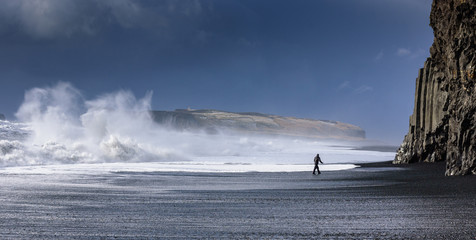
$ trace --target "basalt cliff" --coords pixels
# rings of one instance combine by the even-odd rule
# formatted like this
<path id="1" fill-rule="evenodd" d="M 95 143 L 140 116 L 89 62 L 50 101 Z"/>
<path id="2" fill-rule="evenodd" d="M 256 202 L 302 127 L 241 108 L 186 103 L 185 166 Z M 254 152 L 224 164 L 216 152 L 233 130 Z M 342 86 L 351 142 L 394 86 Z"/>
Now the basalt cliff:
<path id="1" fill-rule="evenodd" d="M 314 138 L 327 139 L 358 140 L 365 139 L 365 131 L 359 127 L 350 124 L 334 121 L 306 119 L 301 118 L 287 117 L 258 113 L 238 113 L 213 110 L 195 110 L 179 109 L 174 111 L 152 111 L 151 116 L 157 123 L 176 130 L 183 131 L 203 131 L 210 134 L 215 134 L 219 132 L 223 132 L 233 134 L 253 134 L 296 137 Z"/>
<path id="2" fill-rule="evenodd" d="M 394 163 L 431 162 L 446 161 L 446 175 L 457 175 L 476 174 L 476 79 L 475 75 L 476 57 L 476 0 L 433 0 L 430 18 L 430 25 L 433 29 L 434 35 L 434 42 L 430 49 L 430 56 L 426 61 L 423 68 L 419 72 L 416 83 L 414 111 L 410 118 L 409 131 L 405 138 L 396 155 Z"/>

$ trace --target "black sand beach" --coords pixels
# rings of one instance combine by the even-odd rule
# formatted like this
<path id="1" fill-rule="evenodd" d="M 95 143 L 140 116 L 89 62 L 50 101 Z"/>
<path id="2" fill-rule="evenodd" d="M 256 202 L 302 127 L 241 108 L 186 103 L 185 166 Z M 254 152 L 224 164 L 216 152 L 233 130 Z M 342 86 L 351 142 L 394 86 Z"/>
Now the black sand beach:
<path id="1" fill-rule="evenodd" d="M 308 172 L 282 173 L 114 173 L 102 175 L 0 175 L 0 239 L 8 239 L 184 239 L 245 239 L 249 238 L 282 239 L 476 239 L 476 176 L 444 177 L 444 164 L 392 165 L 388 163 L 366 164 L 352 170 L 328 172 L 315 176 Z"/>

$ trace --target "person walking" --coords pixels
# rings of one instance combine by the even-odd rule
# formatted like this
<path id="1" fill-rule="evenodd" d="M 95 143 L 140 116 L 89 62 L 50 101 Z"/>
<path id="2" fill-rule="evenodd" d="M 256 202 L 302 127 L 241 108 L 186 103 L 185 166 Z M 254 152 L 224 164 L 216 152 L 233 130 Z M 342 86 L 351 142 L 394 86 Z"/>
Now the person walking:
<path id="1" fill-rule="evenodd" d="M 323 163 L 320 158 L 319 154 L 317 154 L 314 159 L 315 166 L 314 167 L 313 173 L 315 176 L 316 169 L 318 173 L 318 174 L 322 174 L 321 173 L 318 166 L 320 161 L 320 163 Z"/>

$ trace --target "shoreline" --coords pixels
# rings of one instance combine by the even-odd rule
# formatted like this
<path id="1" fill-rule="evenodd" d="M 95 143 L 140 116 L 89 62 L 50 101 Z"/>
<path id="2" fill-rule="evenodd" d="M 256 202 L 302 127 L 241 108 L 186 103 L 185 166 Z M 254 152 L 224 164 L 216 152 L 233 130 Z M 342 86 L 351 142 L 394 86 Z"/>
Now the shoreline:
<path id="1" fill-rule="evenodd" d="M 0 238 L 11 239 L 35 238 L 40 239 L 153 239 L 157 238 L 174 239 L 207 238 L 230 239 L 254 238 L 351 239 L 475 239 L 476 215 L 476 180 L 475 176 L 444 177 L 444 164 L 395 165 L 388 162 L 362 164 L 354 169 L 338 171 L 328 171 L 316 176 L 309 171 L 297 172 L 196 173 L 188 172 L 122 172 L 90 175 L 72 174 L 49 175 L 0 174 L 0 216 Z"/>

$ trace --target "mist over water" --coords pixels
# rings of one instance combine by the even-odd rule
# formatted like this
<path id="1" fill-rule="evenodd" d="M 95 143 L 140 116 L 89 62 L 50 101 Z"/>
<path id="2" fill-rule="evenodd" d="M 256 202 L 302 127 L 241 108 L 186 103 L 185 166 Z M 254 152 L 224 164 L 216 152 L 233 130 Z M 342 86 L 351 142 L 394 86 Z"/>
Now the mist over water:
<path id="1" fill-rule="evenodd" d="M 30 166 L 68 164 L 66 168 L 84 164 L 92 164 L 115 163 L 108 166 L 120 169 L 123 163 L 140 163 L 133 166 L 143 170 L 145 166 L 170 171 L 251 171 L 308 170 L 314 156 L 318 151 L 325 163 L 352 163 L 389 160 L 393 154 L 380 152 L 352 150 L 352 144 L 332 142 L 321 142 L 310 140 L 259 136 L 253 135 L 245 136 L 220 134 L 212 135 L 199 132 L 175 131 L 154 122 L 150 116 L 152 93 L 147 93 L 143 98 L 137 98 L 129 91 L 119 91 L 105 94 L 90 100 L 84 98 L 80 91 L 68 83 L 61 82 L 52 87 L 36 88 L 27 91 L 23 102 L 16 114 L 19 122 L 0 121 L 0 167 Z"/>

